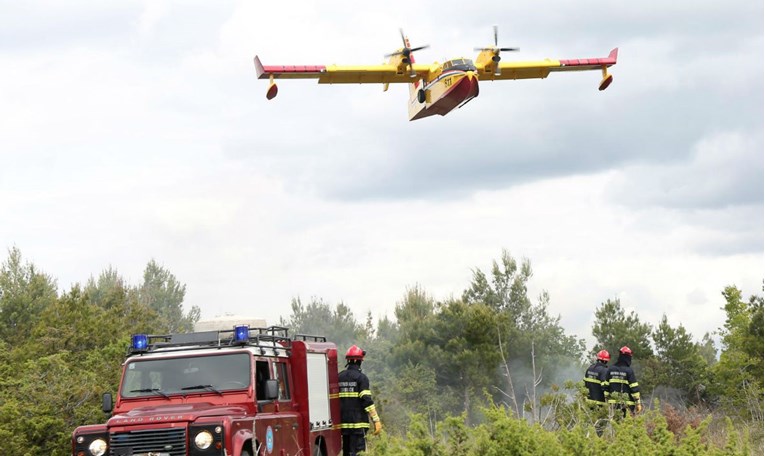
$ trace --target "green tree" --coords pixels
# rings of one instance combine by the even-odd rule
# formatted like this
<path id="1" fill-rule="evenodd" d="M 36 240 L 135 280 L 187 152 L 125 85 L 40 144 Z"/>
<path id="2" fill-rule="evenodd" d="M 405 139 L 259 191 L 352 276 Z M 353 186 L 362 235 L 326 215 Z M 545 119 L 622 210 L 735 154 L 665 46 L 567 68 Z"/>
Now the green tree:
<path id="1" fill-rule="evenodd" d="M 519 337 L 514 345 L 517 353 L 531 354 L 531 342 L 534 342 L 534 349 L 537 363 L 541 366 L 563 366 L 577 364 L 585 349 L 584 340 L 571 335 L 567 335 L 560 323 L 560 316 L 552 316 L 548 310 L 550 299 L 549 294 L 543 290 L 536 303 L 529 306 L 518 322 Z"/>
<path id="2" fill-rule="evenodd" d="M 91 275 L 84 288 L 84 293 L 88 295 L 88 299 L 95 305 L 102 308 L 107 309 L 117 308 L 126 309 L 133 305 L 138 303 L 139 298 L 137 289 L 128 285 L 122 276 L 120 276 L 116 269 L 110 267 L 105 270 L 95 280 Z"/>
<path id="3" fill-rule="evenodd" d="M 751 296 L 749 301 L 748 310 L 750 317 L 749 325 L 744 337 L 743 349 L 752 361 L 751 371 L 754 378 L 759 380 L 759 387 L 763 388 L 763 373 L 764 369 L 763 362 L 763 354 L 765 351 L 764 343 L 765 339 L 765 333 L 763 329 L 763 296 Z"/>
<path id="4" fill-rule="evenodd" d="M 198 306 L 193 306 L 189 312 L 185 314 L 182 306 L 185 295 L 186 285 L 179 282 L 171 272 L 159 265 L 152 258 L 147 265 L 144 271 L 144 281 L 138 291 L 139 302 L 156 312 L 159 318 L 161 331 L 169 333 L 184 332 L 193 330 L 194 324 L 199 320 L 200 312 Z"/>
<path id="5" fill-rule="evenodd" d="M 496 260 L 492 261 L 491 278 L 491 285 L 481 270 L 476 268 L 473 272 L 473 279 L 470 285 L 463 293 L 463 301 L 469 304 L 480 302 L 497 311 L 506 311 L 516 319 L 522 318 L 531 306 L 531 302 L 527 295 L 527 283 L 533 274 L 529 260 L 525 259 L 519 264 L 510 254 L 507 250 L 503 249 L 499 264 Z"/>
<path id="6" fill-rule="evenodd" d="M 717 349 L 711 333 L 707 332 L 704 335 L 699 346 L 699 352 L 705 361 L 708 366 L 713 366 L 717 361 Z"/>
<path id="7" fill-rule="evenodd" d="M 486 305 L 478 303 L 469 305 L 459 300 L 451 300 L 443 305 L 435 320 L 435 331 L 440 349 L 436 353 L 434 358 L 438 363 L 436 371 L 440 384 L 451 387 L 462 396 L 462 411 L 467 412 L 469 417 L 473 417 L 475 413 L 474 406 L 477 400 L 484 399 L 483 391 L 488 390 L 497 383 L 496 367 L 501 359 L 497 346 L 496 335 L 490 330 L 494 325 L 496 313 Z"/>
<path id="8" fill-rule="evenodd" d="M 619 348 L 623 346 L 629 346 L 633 353 L 633 358 L 637 360 L 645 360 L 653 357 L 653 351 L 650 344 L 652 329 L 650 324 L 641 322 L 637 314 L 633 310 L 629 314 L 623 309 L 619 297 L 613 300 L 609 299 L 598 307 L 595 312 L 595 321 L 592 327 L 592 334 L 596 340 L 596 344 L 593 348 L 593 353 L 605 348 L 609 351 L 614 359 L 619 352 Z"/>
<path id="9" fill-rule="evenodd" d="M 496 366 L 499 361 L 499 353 L 496 346 L 496 335 L 492 330 L 497 313 L 482 303 L 467 304 L 460 300 L 450 300 L 444 303 L 437 303 L 418 286 L 408 290 L 402 303 L 397 306 L 395 311 L 399 325 L 398 333 L 399 341 L 392 350 L 391 363 L 398 372 L 411 366 L 419 366 L 433 371 L 440 391 L 439 400 L 442 406 L 437 409 L 448 413 L 475 412 L 477 403 L 483 398 L 483 390 L 496 383 Z M 420 411 L 413 407 L 410 412 Z"/>
<path id="10" fill-rule="evenodd" d="M 20 250 L 15 247 L 10 249 L 8 259 L 0 265 L 0 338 L 12 343 L 16 344 L 28 337 L 31 328 L 41 312 L 55 301 L 57 297 L 57 287 L 54 279 L 38 270 L 33 263 L 23 263 Z"/>
<path id="11" fill-rule="evenodd" d="M 763 351 L 756 352 L 757 348 L 762 347 L 762 340 L 757 340 L 757 333 L 762 329 L 762 297 L 753 296 L 747 303 L 743 300 L 741 291 L 734 286 L 728 286 L 722 292 L 725 302 L 726 321 L 720 331 L 722 346 L 719 362 L 713 367 L 714 391 L 720 398 L 729 413 L 763 422 Z"/>
<path id="12" fill-rule="evenodd" d="M 354 344 L 359 344 L 368 338 L 365 327 L 357 322 L 351 309 L 342 302 L 333 307 L 319 299 L 313 297 L 307 305 L 303 304 L 300 298 L 293 298 L 291 304 L 292 311 L 288 320 L 280 319 L 280 325 L 289 327 L 293 333 L 327 336 L 331 340 L 337 344 L 341 356 L 347 348 Z"/>
<path id="13" fill-rule="evenodd" d="M 662 320 L 652 334 L 656 350 L 656 357 L 660 367 L 657 369 L 655 383 L 664 385 L 681 390 L 686 397 L 698 403 L 703 393 L 709 387 L 706 373 L 707 363 L 701 354 L 700 345 L 694 342 L 691 334 L 686 331 L 682 324 L 674 329 L 668 322 L 667 316 L 663 315 Z"/>
<path id="14" fill-rule="evenodd" d="M 491 282 L 480 269 L 474 270 L 472 282 L 463 294 L 463 301 L 470 305 L 484 305 L 494 311 L 493 320 L 484 330 L 494 336 L 494 351 L 499 352 L 502 364 L 501 375 L 494 378 L 495 400 L 500 401 L 509 398 L 511 403 L 515 404 L 524 400 L 534 402 L 532 411 L 537 409 L 536 387 L 547 388 L 560 379 L 555 374 L 576 366 L 577 371 L 584 347 L 583 340 L 567 335 L 560 325 L 560 316 L 551 316 L 548 310 L 550 298 L 545 290 L 534 304 L 528 296 L 528 280 L 534 275 L 529 260 L 517 261 L 504 249 L 499 262 L 492 261 Z"/>

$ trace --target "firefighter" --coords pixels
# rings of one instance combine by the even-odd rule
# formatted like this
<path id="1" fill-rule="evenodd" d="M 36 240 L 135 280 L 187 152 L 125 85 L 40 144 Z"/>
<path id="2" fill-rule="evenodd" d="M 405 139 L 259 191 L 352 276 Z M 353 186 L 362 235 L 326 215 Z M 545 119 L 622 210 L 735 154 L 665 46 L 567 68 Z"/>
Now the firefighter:
<path id="1" fill-rule="evenodd" d="M 366 434 L 370 427 L 369 421 L 371 417 L 374 426 L 373 435 L 377 435 L 381 432 L 382 426 L 373 401 L 367 376 L 361 372 L 361 365 L 366 352 L 353 344 L 346 353 L 346 369 L 339 373 L 339 395 L 341 407 L 341 421 L 340 425 L 342 437 L 343 456 L 355 456 L 366 450 Z"/>
<path id="2" fill-rule="evenodd" d="M 596 362 L 589 366 L 585 374 L 584 381 L 588 391 L 588 395 L 587 402 L 597 406 L 604 405 L 609 392 L 607 376 L 608 368 L 607 364 L 610 359 L 609 351 L 602 350 L 597 353 Z"/>
<path id="3" fill-rule="evenodd" d="M 634 372 L 631 367 L 632 355 L 632 351 L 627 345 L 619 349 L 620 354 L 616 363 L 608 368 L 607 376 L 609 396 L 607 402 L 617 409 L 621 409 L 625 418 L 628 407 L 632 414 L 641 412 L 643 408 L 640 397 L 639 385 Z"/>

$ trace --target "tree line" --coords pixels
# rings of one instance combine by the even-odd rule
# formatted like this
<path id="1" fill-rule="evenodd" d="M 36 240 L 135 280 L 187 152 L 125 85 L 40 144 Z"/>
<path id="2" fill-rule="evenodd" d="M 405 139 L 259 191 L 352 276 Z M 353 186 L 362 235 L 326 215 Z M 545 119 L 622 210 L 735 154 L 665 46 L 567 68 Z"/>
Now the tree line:
<path id="1" fill-rule="evenodd" d="M 642 319 L 635 311 L 628 312 L 618 299 L 609 299 L 595 306 L 592 335 L 596 343 L 587 348 L 583 339 L 567 333 L 560 323 L 560 317 L 549 312 L 550 296 L 544 290 L 533 300 L 529 297 L 527 284 L 533 274 L 530 262 L 514 258 L 505 250 L 487 273 L 477 268 L 461 296 L 438 300 L 417 285 L 407 290 L 396 306 L 393 319 L 384 317 L 375 323 L 370 313 L 359 323 L 345 303 L 331 305 L 315 297 L 305 304 L 299 297 L 292 300 L 290 317 L 280 322 L 298 332 L 330 334 L 342 352 L 352 344 L 359 344 L 368 351 L 363 367 L 369 377 L 381 416 L 390 434 L 405 436 L 414 422 L 425 426 L 432 449 L 423 452 L 414 436 L 392 453 L 389 441 L 377 454 L 440 454 L 460 454 L 447 438 L 437 439 L 441 428 L 457 416 L 464 424 L 482 429 L 501 415 L 497 407 L 507 416 L 554 433 L 572 432 L 573 427 L 602 418 L 583 405 L 582 376 L 597 351 L 606 349 L 615 356 L 624 344 L 630 347 L 643 398 L 650 412 L 638 427 L 645 433 L 652 429 L 671 428 L 678 441 L 694 447 L 697 437 L 709 445 L 715 440 L 732 448 L 727 435 L 730 419 L 737 429 L 746 429 L 749 434 L 731 432 L 762 450 L 763 400 L 763 295 L 746 298 L 733 284 L 721 290 L 720 306 L 727 316 L 715 334 L 706 333 L 698 340 L 680 323 L 674 324 L 664 314 L 656 327 Z M 553 454 L 561 448 L 552 446 L 537 454 Z"/>
<path id="2" fill-rule="evenodd" d="M 633 312 L 627 312 L 617 298 L 597 304 L 592 332 L 596 345 L 587 348 L 583 339 L 567 333 L 549 307 L 551 297 L 545 292 L 531 300 L 527 285 L 533 273 L 529 260 L 517 260 L 504 250 L 487 273 L 477 268 L 461 296 L 438 301 L 418 285 L 406 290 L 392 316 L 375 321 L 370 313 L 359 320 L 345 303 L 329 304 L 318 298 L 291 300 L 290 313 L 279 321 L 294 333 L 321 334 L 338 344 L 340 356 L 353 343 L 368 351 L 364 364 L 386 431 L 386 437 L 377 441 L 376 454 L 464 454 L 492 443 L 474 438 L 499 423 L 512 423 L 516 433 L 550 432 L 554 439 L 570 439 L 595 416 L 580 405 L 581 393 L 578 382 L 592 354 L 603 347 L 615 354 L 621 345 L 629 345 L 635 354 L 634 366 L 650 411 L 640 429 L 674 429 L 671 423 L 684 422 L 675 435 L 678 443 L 697 435 L 709 445 L 715 432 L 729 436 L 726 418 L 740 429 L 752 429 L 748 438 L 737 432 L 739 439 L 761 447 L 763 415 L 763 296 L 745 297 L 733 284 L 722 289 L 721 304 L 726 316 L 716 335 L 722 345 L 717 349 L 712 333 L 696 339 L 681 324 L 673 325 L 665 315 L 655 327 Z M 186 286 L 155 260 L 148 261 L 140 284 L 128 284 L 113 267 L 60 293 L 55 279 L 23 259 L 18 248 L 11 248 L 0 268 L 0 436 L 9 455 L 67 455 L 71 431 L 79 425 L 104 421 L 99 398 L 104 391 L 116 391 L 130 334 L 191 331 L 200 314 L 199 308 L 183 309 Z M 457 453 L 453 447 L 466 426 L 481 432 L 468 434 Z"/>

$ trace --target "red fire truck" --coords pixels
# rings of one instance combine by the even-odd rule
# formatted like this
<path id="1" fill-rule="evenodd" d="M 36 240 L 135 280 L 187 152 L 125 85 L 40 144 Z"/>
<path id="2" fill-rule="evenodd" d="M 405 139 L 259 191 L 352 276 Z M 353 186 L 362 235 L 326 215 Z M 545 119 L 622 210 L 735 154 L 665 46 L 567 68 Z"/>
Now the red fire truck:
<path id="1" fill-rule="evenodd" d="M 111 416 L 105 424 L 81 426 L 72 433 L 72 452 L 74 456 L 280 456 L 305 455 L 322 456 L 337 455 L 341 448 L 337 353 L 336 346 L 321 336 L 297 335 L 290 337 L 285 327 L 254 328 L 236 325 L 232 330 L 200 332 L 157 336 L 141 334 L 132 336 L 132 343 L 123 367 L 119 390 L 114 402 L 110 393 L 103 394 L 103 410 Z"/>

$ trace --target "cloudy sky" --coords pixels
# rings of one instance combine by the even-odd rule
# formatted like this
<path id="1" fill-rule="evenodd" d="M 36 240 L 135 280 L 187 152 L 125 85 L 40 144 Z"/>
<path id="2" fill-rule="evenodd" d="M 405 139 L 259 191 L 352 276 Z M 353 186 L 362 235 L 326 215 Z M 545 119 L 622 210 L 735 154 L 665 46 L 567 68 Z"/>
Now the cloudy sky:
<path id="1" fill-rule="evenodd" d="M 407 288 L 418 284 L 437 299 L 460 296 L 476 267 L 487 271 L 504 249 L 532 263 L 531 295 L 548 290 L 552 309 L 569 332 L 588 338 L 596 305 L 613 297 L 654 325 L 664 313 L 699 337 L 723 324 L 721 289 L 733 283 L 749 294 L 761 293 L 763 273 L 763 3 L 759 0 L 606 2 L 591 0 L 433 2 L 76 1 L 0 1 L 0 248 L 18 247 L 26 259 L 57 279 L 62 291 L 113 266 L 131 283 L 139 283 L 146 263 L 153 257 L 187 285 L 186 305 L 199 305 L 204 319 L 227 313 L 263 318 L 272 323 L 289 314 L 291 297 L 347 303 L 359 318 L 390 316 Z M 266 81 L 257 80 L 252 60 L 257 53 L 265 64 L 377 64 L 400 46 L 399 26 L 415 45 L 431 45 L 416 55 L 419 63 L 474 56 L 473 47 L 491 44 L 493 24 L 499 25 L 500 45 L 522 48 L 504 60 L 603 57 L 614 47 L 621 49 L 610 89 L 598 93 L 599 72 L 552 74 L 547 80 L 484 82 L 479 98 L 447 116 L 407 122 L 407 87 L 394 85 L 386 94 L 378 85 L 321 86 L 312 81 L 282 81 L 278 98 L 266 101 Z"/>

